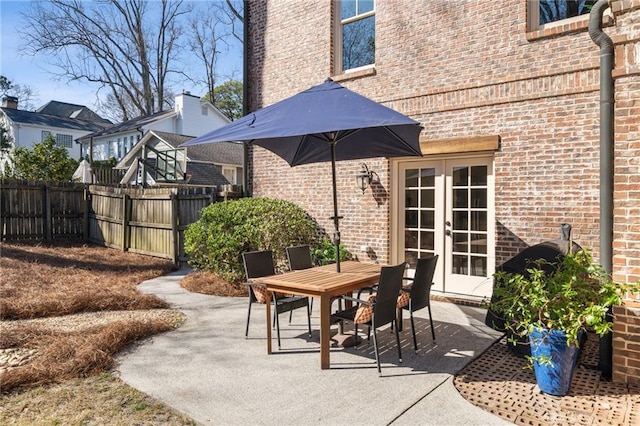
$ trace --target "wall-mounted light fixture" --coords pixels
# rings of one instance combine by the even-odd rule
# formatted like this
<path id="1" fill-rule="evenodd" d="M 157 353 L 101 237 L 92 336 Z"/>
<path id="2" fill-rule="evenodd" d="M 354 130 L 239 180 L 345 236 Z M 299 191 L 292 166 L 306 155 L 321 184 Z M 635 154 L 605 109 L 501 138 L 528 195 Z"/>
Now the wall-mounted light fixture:
<path id="1" fill-rule="evenodd" d="M 364 195 L 366 189 L 370 184 L 372 180 L 372 172 L 370 171 L 365 163 L 361 163 L 361 170 L 357 171 L 356 178 L 358 186 L 362 191 Z"/>

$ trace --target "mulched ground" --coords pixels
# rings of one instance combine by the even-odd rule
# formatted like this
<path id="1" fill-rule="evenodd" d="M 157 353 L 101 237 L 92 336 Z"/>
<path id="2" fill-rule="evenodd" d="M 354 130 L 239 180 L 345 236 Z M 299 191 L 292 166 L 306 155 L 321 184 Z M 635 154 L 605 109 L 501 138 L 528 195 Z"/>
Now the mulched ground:
<path id="1" fill-rule="evenodd" d="M 528 361 L 515 355 L 507 347 L 507 343 L 505 338 L 495 343 L 479 357 L 467 366 L 456 376 L 454 383 L 461 395 L 471 403 L 508 421 L 521 425 L 556 425 L 561 424 L 596 425 L 600 424 L 615 425 L 640 425 L 640 386 L 613 383 L 604 380 L 597 369 L 598 359 L 598 338 L 594 335 L 590 335 L 582 350 L 573 379 L 569 395 L 560 397 L 543 394 L 538 390 L 533 370 L 526 368 Z"/>

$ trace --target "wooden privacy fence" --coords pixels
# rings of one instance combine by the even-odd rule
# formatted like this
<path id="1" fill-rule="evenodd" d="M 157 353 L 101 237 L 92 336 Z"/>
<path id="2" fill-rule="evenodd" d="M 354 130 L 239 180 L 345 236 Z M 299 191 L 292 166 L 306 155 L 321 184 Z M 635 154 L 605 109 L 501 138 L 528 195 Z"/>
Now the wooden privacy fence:
<path id="1" fill-rule="evenodd" d="M 19 180 L 1 181 L 0 204 L 0 228 L 2 240 L 10 240 L 39 239 L 48 241 L 58 238 L 83 238 L 86 227 L 87 207 L 85 200 L 85 185 L 75 183 L 54 183 Z"/>
<path id="2" fill-rule="evenodd" d="M 212 188 L 208 187 L 173 187 L 142 189 L 93 185 L 71 184 L 67 185 L 17 182 L 9 184 L 2 182 L 1 219 L 2 240 L 76 238 L 127 251 L 170 259 L 177 263 L 187 261 L 184 251 L 184 231 L 188 224 L 197 221 L 202 208 L 216 201 L 241 197 L 241 192 L 235 187 Z"/>

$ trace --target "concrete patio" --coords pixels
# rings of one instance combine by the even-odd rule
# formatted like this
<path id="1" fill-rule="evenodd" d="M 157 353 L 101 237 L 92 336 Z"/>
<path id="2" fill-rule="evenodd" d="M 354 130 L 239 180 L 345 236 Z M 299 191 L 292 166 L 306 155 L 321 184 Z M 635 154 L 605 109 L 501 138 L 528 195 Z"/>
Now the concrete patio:
<path id="1" fill-rule="evenodd" d="M 201 424 L 252 425 L 326 424 L 337 425 L 387 425 L 434 424 L 497 425 L 509 423 L 467 402 L 453 386 L 453 376 L 494 342 L 500 335 L 484 326 L 484 309 L 441 302 L 431 302 L 437 341 L 432 341 L 426 309 L 418 314 L 416 322 L 419 350 L 414 352 L 409 321 L 405 315 L 402 339 L 403 363 L 398 363 L 394 334 L 384 329 L 380 331 L 382 376 L 377 373 L 372 342 L 365 340 L 356 348 L 336 348 L 331 351 L 331 370 L 320 370 L 318 308 L 312 316 L 313 336 L 307 337 L 305 313 L 301 310 L 294 312 L 292 325 L 287 324 L 288 315 L 281 316 L 282 350 L 278 350 L 274 336 L 274 354 L 266 355 L 264 306 L 254 306 L 248 338 L 243 337 L 248 304 L 245 298 L 227 298 L 191 293 L 180 287 L 179 280 L 190 271 L 183 269 L 172 274 L 142 283 L 139 288 L 144 292 L 156 294 L 187 315 L 186 323 L 176 330 L 148 339 L 119 358 L 119 373 L 125 382 L 183 412 Z"/>

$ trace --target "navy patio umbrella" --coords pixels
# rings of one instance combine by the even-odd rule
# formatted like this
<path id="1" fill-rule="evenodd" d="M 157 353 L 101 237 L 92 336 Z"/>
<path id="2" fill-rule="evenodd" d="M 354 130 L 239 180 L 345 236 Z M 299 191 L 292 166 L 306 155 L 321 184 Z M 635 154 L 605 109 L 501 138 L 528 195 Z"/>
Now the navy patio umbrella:
<path id="1" fill-rule="evenodd" d="M 418 122 L 400 113 L 352 91 L 328 78 L 325 82 L 269 106 L 248 114 L 240 119 L 181 145 L 183 147 L 199 144 L 229 141 L 241 141 L 267 149 L 281 157 L 291 166 L 330 161 L 332 166 L 333 199 L 335 232 L 334 241 L 337 255 L 339 252 L 340 238 L 336 183 L 336 161 L 381 157 L 421 156 L 419 137 L 422 127 Z M 335 267 L 340 271 L 340 262 L 338 254 Z"/>

